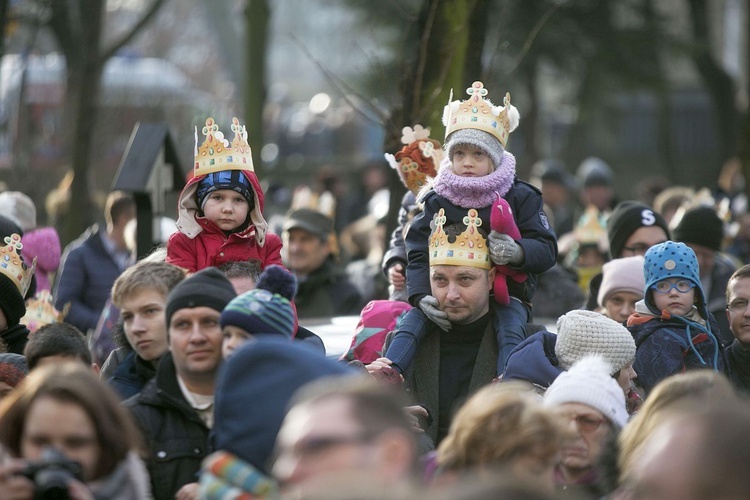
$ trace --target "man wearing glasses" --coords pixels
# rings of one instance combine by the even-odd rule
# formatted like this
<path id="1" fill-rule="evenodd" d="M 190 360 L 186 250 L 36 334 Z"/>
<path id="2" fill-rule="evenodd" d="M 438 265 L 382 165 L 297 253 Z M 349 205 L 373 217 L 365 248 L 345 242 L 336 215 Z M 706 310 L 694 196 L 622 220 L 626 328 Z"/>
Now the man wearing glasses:
<path id="1" fill-rule="evenodd" d="M 750 265 L 746 265 L 736 270 L 729 280 L 726 290 L 727 309 L 726 314 L 729 323 L 729 327 L 734 339 L 727 349 L 727 359 L 729 366 L 730 378 L 735 386 L 745 391 L 750 391 L 750 310 L 748 306 L 750 299 Z"/>

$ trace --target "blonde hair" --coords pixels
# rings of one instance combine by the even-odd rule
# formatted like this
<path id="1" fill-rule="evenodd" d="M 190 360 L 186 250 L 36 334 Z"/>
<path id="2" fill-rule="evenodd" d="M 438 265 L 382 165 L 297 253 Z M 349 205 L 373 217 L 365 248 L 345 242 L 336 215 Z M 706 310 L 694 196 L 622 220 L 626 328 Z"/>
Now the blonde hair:
<path id="1" fill-rule="evenodd" d="M 517 382 L 488 385 L 479 391 L 459 410 L 452 423 L 449 433 L 439 446 L 437 453 L 438 464 L 445 470 L 456 472 L 479 467 L 503 467 L 523 456 L 533 455 L 540 460 L 548 460 L 556 455 L 566 435 L 566 428 L 559 418 L 550 410 L 543 407 L 538 397 L 528 384 Z"/>
<path id="2" fill-rule="evenodd" d="M 649 395 L 641 409 L 624 428 L 618 439 L 619 450 L 618 463 L 621 483 L 633 464 L 633 460 L 641 446 L 649 439 L 655 428 L 669 416 L 681 413 L 688 409 L 714 406 L 723 401 L 737 401 L 737 395 L 727 378 L 720 374 L 710 370 L 696 370 L 670 376 L 658 383 Z"/>

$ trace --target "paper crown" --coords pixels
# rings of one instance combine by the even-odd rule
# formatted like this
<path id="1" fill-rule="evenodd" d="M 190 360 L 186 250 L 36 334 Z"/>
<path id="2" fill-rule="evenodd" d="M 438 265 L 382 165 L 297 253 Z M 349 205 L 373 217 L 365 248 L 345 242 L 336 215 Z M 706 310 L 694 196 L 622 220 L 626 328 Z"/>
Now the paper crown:
<path id="1" fill-rule="evenodd" d="M 70 309 L 70 303 L 65 304 L 62 311 L 56 310 L 54 306 L 54 299 L 48 290 L 42 290 L 26 302 L 26 313 L 20 322 L 28 327 L 30 332 L 34 332 L 44 325 L 55 323 L 62 322 Z"/>
<path id="2" fill-rule="evenodd" d="M 465 101 L 452 101 L 452 90 L 449 98 L 449 102 L 444 109 L 443 123 L 446 127 L 446 139 L 454 131 L 462 129 L 479 129 L 492 135 L 500 141 L 503 147 L 506 146 L 509 134 L 517 128 L 520 118 L 518 110 L 510 104 L 510 93 L 505 94 L 503 106 L 495 106 L 485 97 L 488 92 L 480 81 L 476 81 L 466 91 L 470 97 Z"/>
<path id="3" fill-rule="evenodd" d="M 198 135 L 197 126 L 195 130 L 195 154 L 194 176 L 202 175 L 224 170 L 245 170 L 254 171 L 251 149 L 247 141 L 247 132 L 245 126 L 241 125 L 235 116 L 232 120 L 231 130 L 235 133 L 231 144 L 225 139 L 223 134 L 219 129 L 213 118 L 208 117 L 202 131 L 205 138 L 202 144 L 198 147 Z"/>
<path id="4" fill-rule="evenodd" d="M 486 240 L 478 230 L 483 222 L 475 209 L 470 209 L 467 215 L 462 219 L 466 228 L 462 233 L 454 237 L 446 234 L 444 228 L 446 220 L 444 209 L 441 208 L 433 219 L 434 227 L 429 239 L 429 261 L 430 265 L 468 266 L 483 269 L 490 269 L 492 265 Z"/>
<path id="5" fill-rule="evenodd" d="M 30 267 L 26 266 L 21 257 L 20 252 L 23 247 L 20 236 L 14 232 L 13 234 L 4 238 L 5 245 L 0 247 L 0 273 L 8 277 L 15 285 L 23 297 L 29 289 L 36 265 L 36 256 Z"/>
<path id="6" fill-rule="evenodd" d="M 608 214 L 600 212 L 595 205 L 589 205 L 584 213 L 580 218 L 573 232 L 575 239 L 580 246 L 589 245 L 596 245 L 602 253 L 608 251 L 608 242 L 606 226 L 606 222 Z"/>
<path id="7" fill-rule="evenodd" d="M 424 129 L 422 125 L 416 124 L 413 129 L 407 126 L 402 129 L 401 142 L 405 145 L 395 156 L 387 153 L 385 157 L 391 167 L 396 170 L 403 184 L 416 195 L 427 183 L 427 178 L 434 178 L 437 174 L 437 169 L 444 156 L 444 152 L 439 142 L 433 139 L 429 139 L 429 129 Z"/>

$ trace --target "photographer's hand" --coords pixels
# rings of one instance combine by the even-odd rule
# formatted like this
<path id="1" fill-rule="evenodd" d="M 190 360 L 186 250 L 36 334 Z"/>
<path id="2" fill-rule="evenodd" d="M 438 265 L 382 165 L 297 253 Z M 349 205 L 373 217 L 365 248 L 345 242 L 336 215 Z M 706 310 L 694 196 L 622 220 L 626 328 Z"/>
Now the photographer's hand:
<path id="1" fill-rule="evenodd" d="M 70 499 L 75 500 L 95 500 L 94 496 L 88 487 L 79 481 L 74 479 L 68 484 L 68 491 Z"/>
<path id="2" fill-rule="evenodd" d="M 33 482 L 26 477 L 20 474 L 25 465 L 25 461 L 16 459 L 12 459 L 4 463 L 0 464 L 0 500 L 33 500 L 34 486 Z"/>

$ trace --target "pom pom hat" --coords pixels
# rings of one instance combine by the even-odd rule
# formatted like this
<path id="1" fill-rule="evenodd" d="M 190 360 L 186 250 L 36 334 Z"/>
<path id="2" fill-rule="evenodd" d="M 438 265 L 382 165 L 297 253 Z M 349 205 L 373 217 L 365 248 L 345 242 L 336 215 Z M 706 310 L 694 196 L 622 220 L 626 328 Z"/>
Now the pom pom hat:
<path id="1" fill-rule="evenodd" d="M 683 243 L 669 241 L 652 246 L 645 255 L 644 271 L 645 287 L 644 292 L 646 305 L 652 313 L 660 315 L 661 311 L 656 308 L 653 299 L 653 294 L 650 287 L 660 281 L 670 278 L 683 278 L 692 282 L 695 286 L 696 304 L 702 317 L 707 320 L 706 303 L 701 284 L 697 259 L 693 250 Z"/>
<path id="2" fill-rule="evenodd" d="M 280 265 L 270 265 L 261 274 L 255 289 L 250 290 L 235 298 L 227 305 L 221 315 L 221 324 L 222 328 L 229 325 L 238 327 L 253 335 L 262 334 L 276 334 L 289 338 L 293 336 L 295 325 L 295 317 L 291 302 L 296 292 L 296 277 Z"/>
<path id="3" fill-rule="evenodd" d="M 624 326 L 609 318 L 599 313 L 586 310 L 574 310 L 560 317 L 557 322 L 557 340 L 555 346 L 555 353 L 561 367 L 566 370 L 570 369 L 574 364 L 588 355 L 600 355 L 612 368 L 611 375 L 617 372 L 634 361 L 636 352 L 636 346 L 631 334 Z"/>
<path id="4" fill-rule="evenodd" d="M 589 356 L 579 361 L 567 371 L 560 374 L 545 392 L 543 404 L 548 407 L 552 407 L 567 403 L 579 403 L 592 407 L 600 412 L 618 429 L 624 427 L 628 419 L 624 392 L 615 379 L 611 377 L 611 368 L 600 356 Z"/>

